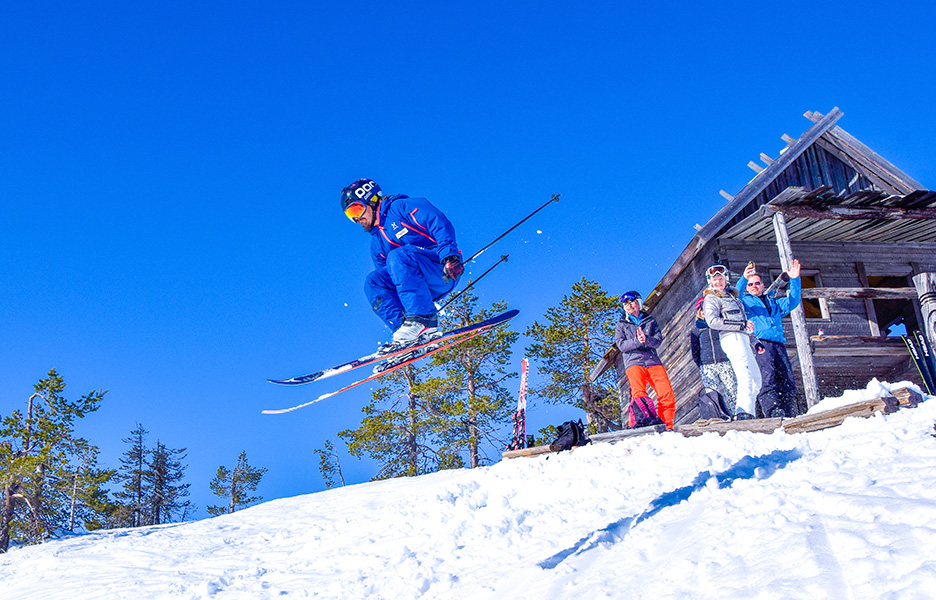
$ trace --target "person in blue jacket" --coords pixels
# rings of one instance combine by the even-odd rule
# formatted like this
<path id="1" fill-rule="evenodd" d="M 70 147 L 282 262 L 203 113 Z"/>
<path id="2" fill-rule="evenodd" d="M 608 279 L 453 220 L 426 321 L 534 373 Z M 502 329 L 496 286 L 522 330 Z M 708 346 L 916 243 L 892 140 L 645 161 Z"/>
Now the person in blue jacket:
<path id="1" fill-rule="evenodd" d="M 456 241 L 454 228 L 444 214 L 424 198 L 412 198 L 401 194 L 384 196 L 376 182 L 360 178 L 341 191 L 341 207 L 347 217 L 363 227 L 371 236 L 370 254 L 375 268 L 365 279 L 365 294 L 373 310 L 393 332 L 392 343 L 402 345 L 420 338 L 429 339 L 438 336 L 438 316 L 434 301 L 453 290 L 464 271 Z"/>
<path id="2" fill-rule="evenodd" d="M 783 416 L 789 418 L 797 415 L 795 398 L 797 390 L 792 368 L 785 346 L 785 338 L 782 319 L 801 303 L 800 262 L 794 259 L 786 272 L 789 277 L 789 291 L 786 297 L 776 298 L 773 291 L 766 295 L 763 279 L 757 272 L 753 263 L 748 264 L 737 284 L 740 298 L 745 305 L 748 318 L 754 323 L 754 333 L 765 348 L 764 352 L 756 355 L 762 378 L 762 386 L 758 396 L 758 401 L 766 417 L 782 409 Z"/>

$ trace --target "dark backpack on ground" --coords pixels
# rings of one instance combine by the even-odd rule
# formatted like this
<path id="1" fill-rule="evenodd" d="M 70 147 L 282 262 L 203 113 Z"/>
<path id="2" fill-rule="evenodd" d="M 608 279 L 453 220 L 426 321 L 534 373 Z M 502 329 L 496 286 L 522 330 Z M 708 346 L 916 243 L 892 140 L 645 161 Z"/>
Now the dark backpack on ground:
<path id="1" fill-rule="evenodd" d="M 717 419 L 730 420 L 731 416 L 730 412 L 723 398 L 718 391 L 714 390 L 707 392 L 702 392 L 698 397 L 699 419 Z"/>
<path id="2" fill-rule="evenodd" d="M 654 403 L 649 397 L 637 397 L 631 399 L 628 409 L 628 415 L 629 427 L 633 429 L 664 424 L 657 414 Z"/>
<path id="3" fill-rule="evenodd" d="M 581 419 L 574 421 L 567 421 L 557 427 L 557 436 L 555 440 L 552 444 L 557 450 L 567 450 L 573 447 L 587 444 L 589 441 L 583 425 Z"/>

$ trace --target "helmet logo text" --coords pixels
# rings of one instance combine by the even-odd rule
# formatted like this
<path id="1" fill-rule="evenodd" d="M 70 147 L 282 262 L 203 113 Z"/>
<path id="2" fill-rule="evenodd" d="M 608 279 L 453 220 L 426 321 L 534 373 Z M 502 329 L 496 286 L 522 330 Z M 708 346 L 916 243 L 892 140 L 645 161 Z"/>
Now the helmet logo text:
<path id="1" fill-rule="evenodd" d="M 369 181 L 357 189 L 354 190 L 355 196 L 359 199 L 364 198 L 366 194 L 374 188 L 376 184 L 372 181 Z"/>

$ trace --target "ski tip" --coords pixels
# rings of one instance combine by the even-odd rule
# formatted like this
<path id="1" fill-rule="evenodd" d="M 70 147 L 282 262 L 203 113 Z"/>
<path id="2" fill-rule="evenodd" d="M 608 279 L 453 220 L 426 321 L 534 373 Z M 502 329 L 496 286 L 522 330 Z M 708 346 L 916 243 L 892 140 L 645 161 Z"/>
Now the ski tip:
<path id="1" fill-rule="evenodd" d="M 518 315 L 520 311 L 517 309 L 511 309 L 493 318 L 496 324 L 503 323 L 512 319 Z"/>
<path id="2" fill-rule="evenodd" d="M 282 414 L 290 412 L 309 406 L 329 397 L 336 395 L 345 390 L 339 390 L 339 391 L 327 393 L 320 396 L 314 400 L 292 407 L 283 409 L 265 409 L 261 411 L 261 414 Z"/>
<path id="3" fill-rule="evenodd" d="M 297 377 L 285 380 L 280 380 L 266 379 L 270 383 L 281 385 L 300 385 L 308 383 L 316 380 L 318 378 L 307 376 Z"/>

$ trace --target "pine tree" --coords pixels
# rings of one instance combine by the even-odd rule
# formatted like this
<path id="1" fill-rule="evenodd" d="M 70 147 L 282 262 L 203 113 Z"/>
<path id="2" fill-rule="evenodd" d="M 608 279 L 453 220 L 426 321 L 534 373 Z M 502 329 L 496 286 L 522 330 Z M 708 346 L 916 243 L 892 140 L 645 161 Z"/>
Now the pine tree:
<path id="1" fill-rule="evenodd" d="M 588 374 L 613 342 L 615 325 L 621 313 L 616 297 L 608 295 L 597 283 L 583 278 L 573 285 L 571 295 L 564 296 L 559 305 L 548 309 L 545 316 L 549 324 L 533 323 L 525 333 L 536 342 L 525 351 L 540 363 L 538 371 L 548 377 L 548 383 L 531 390 L 532 394 L 555 404 L 570 404 L 584 410 L 592 431 L 607 432 L 610 425 L 620 414 L 618 393 L 609 375 L 594 383 L 588 381 Z"/>
<path id="2" fill-rule="evenodd" d="M 228 499 L 228 507 L 212 506 L 207 507 L 207 511 L 210 515 L 215 516 L 233 512 L 250 504 L 262 501 L 262 497 L 254 497 L 247 495 L 251 492 L 255 491 L 267 469 L 251 467 L 247 461 L 246 452 L 242 451 L 233 470 L 220 465 L 217 471 L 216 476 L 210 483 L 210 488 L 217 496 Z"/>
<path id="3" fill-rule="evenodd" d="M 185 458 L 185 449 L 171 449 L 158 441 L 156 445 L 150 453 L 150 458 L 144 478 L 146 494 L 145 500 L 150 524 L 170 523 L 176 515 L 180 515 L 180 520 L 184 519 L 191 504 L 186 498 L 189 494 L 189 484 L 182 483 L 185 467 L 182 462 Z"/>
<path id="4" fill-rule="evenodd" d="M 503 386 L 504 379 L 516 375 L 505 370 L 510 358 L 510 346 L 520 336 L 501 327 L 436 355 L 429 365 L 424 361 L 399 369 L 381 378 L 382 385 L 372 393 L 372 401 L 362 409 L 365 416 L 358 428 L 338 433 L 347 444 L 349 453 L 356 457 L 366 456 L 379 464 L 375 479 L 420 475 L 440 470 L 481 465 L 486 461 L 482 449 L 493 444 L 501 448 L 506 442 L 498 438 L 500 427 L 510 422 L 510 394 Z M 486 310 L 477 311 L 477 297 L 465 294 L 450 307 L 439 325 L 445 329 L 463 326 L 502 312 L 506 306 L 501 302 Z"/>
<path id="5" fill-rule="evenodd" d="M 145 482 L 150 475 L 148 468 L 147 456 L 148 452 L 145 445 L 145 435 L 148 433 L 141 424 L 137 424 L 136 428 L 131 431 L 131 437 L 121 440 L 130 445 L 121 458 L 121 466 L 118 472 L 118 478 L 123 483 L 122 490 L 114 495 L 125 508 L 114 515 L 120 527 L 138 527 L 147 523 L 146 512 Z"/>
<path id="6" fill-rule="evenodd" d="M 373 479 L 377 480 L 403 476 L 413 476 L 436 471 L 447 459 L 436 452 L 429 438 L 429 426 L 425 401 L 413 391 L 428 366 L 414 364 L 399 369 L 380 378 L 382 385 L 373 392 L 371 402 L 361 410 L 366 415 L 357 429 L 340 431 L 338 435 L 346 442 L 350 455 L 357 457 L 367 456 L 379 464 L 378 471 Z"/>
<path id="7" fill-rule="evenodd" d="M 326 488 L 330 488 L 335 486 L 335 478 L 337 477 L 340 482 L 341 486 L 345 485 L 338 454 L 331 440 L 326 440 L 324 444 L 324 449 L 315 449 L 314 452 L 319 458 L 319 469 L 325 482 Z"/>
<path id="8" fill-rule="evenodd" d="M 89 445 L 78 454 L 73 464 L 74 471 L 68 474 L 71 480 L 68 492 L 69 516 L 67 529 L 75 532 L 79 522 L 89 531 L 109 526 L 109 517 L 114 509 L 114 504 L 108 496 L 105 486 L 114 476 L 115 470 L 97 468 L 98 448 Z"/>
<path id="9" fill-rule="evenodd" d="M 434 356 L 432 363 L 434 376 L 415 388 L 415 392 L 430 400 L 434 410 L 430 419 L 434 436 L 440 445 L 439 456 L 450 456 L 448 464 L 441 464 L 442 469 L 461 465 L 451 458 L 465 452 L 470 467 L 475 468 L 486 462 L 482 449 L 486 443 L 501 448 L 507 444 L 500 434 L 504 426 L 509 424 L 511 412 L 509 405 L 512 396 L 504 385 L 505 380 L 517 374 L 508 370 L 512 352 L 510 348 L 520 335 L 504 327 L 499 327 Z M 450 306 L 441 321 L 446 329 L 462 327 L 487 318 L 506 310 L 506 302 L 494 303 L 490 309 L 477 310 L 477 296 L 464 294 Z"/>
<path id="10" fill-rule="evenodd" d="M 54 535 L 56 531 L 77 527 L 102 516 L 106 495 L 102 487 L 113 475 L 112 471 L 97 468 L 97 448 L 84 439 L 74 436 L 75 421 L 98 409 L 106 391 L 95 391 L 72 402 L 62 396 L 65 386 L 63 378 L 53 369 L 34 386 L 34 393 L 28 398 L 26 414 L 16 411 L 3 418 L 0 428 L 0 487 L 2 494 L 0 509 L 0 552 L 5 552 L 11 543 L 38 543 Z"/>

